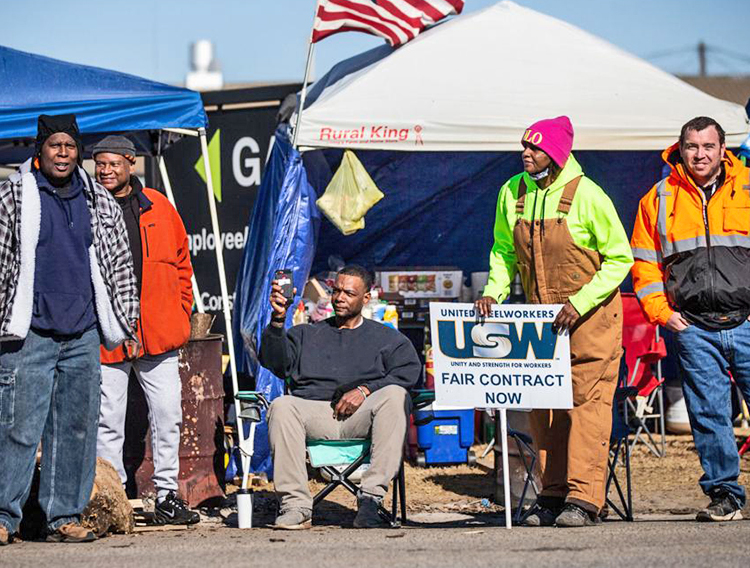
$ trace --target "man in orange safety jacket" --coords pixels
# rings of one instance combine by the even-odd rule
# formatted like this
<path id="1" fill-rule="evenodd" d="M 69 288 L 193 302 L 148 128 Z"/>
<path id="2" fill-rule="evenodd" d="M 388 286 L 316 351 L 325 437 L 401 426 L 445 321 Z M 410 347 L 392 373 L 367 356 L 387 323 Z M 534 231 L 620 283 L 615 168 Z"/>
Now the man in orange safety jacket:
<path id="1" fill-rule="evenodd" d="M 631 243 L 635 261 L 632 271 L 634 289 L 649 320 L 675 333 L 676 354 L 683 381 L 683 389 L 694 440 L 704 472 L 699 484 L 712 502 L 696 516 L 698 521 L 725 521 L 742 519 L 741 510 L 745 503 L 745 489 L 738 483 L 739 460 L 731 419 L 731 380 L 738 385 L 746 401 L 750 402 L 750 222 L 750 171 L 725 147 L 725 132 L 716 121 L 707 117 L 696 117 L 683 126 L 679 142 L 664 151 L 663 157 L 671 169 L 670 174 L 654 186 L 640 201 Z"/>

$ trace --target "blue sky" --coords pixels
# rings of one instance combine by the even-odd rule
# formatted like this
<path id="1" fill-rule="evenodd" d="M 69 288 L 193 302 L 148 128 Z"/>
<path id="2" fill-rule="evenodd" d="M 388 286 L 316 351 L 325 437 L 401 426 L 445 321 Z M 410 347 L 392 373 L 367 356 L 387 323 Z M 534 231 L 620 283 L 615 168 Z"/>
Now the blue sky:
<path id="1" fill-rule="evenodd" d="M 199 38 L 213 41 L 226 81 L 236 83 L 255 82 L 302 81 L 307 43 L 313 16 L 315 0 L 131 0 L 115 3 L 75 0 L 60 2 L 39 0 L 35 2 L 3 2 L 3 31 L 0 44 L 73 62 L 104 67 L 174 84 L 182 83 L 188 68 L 189 44 Z M 747 41 L 750 24 L 750 2 L 742 0 L 518 0 L 519 4 L 565 20 L 592 33 L 673 73 L 697 73 L 696 46 L 700 40 L 726 51 L 712 53 L 709 47 L 708 70 L 711 74 L 750 74 L 750 47 Z M 327 39 L 317 45 L 315 70 L 319 77 L 335 62 L 380 44 L 382 40 L 362 34 L 344 33 Z M 498 0 L 466 0 L 465 12 L 472 12 L 493 4 Z M 673 51 L 678 53 L 657 57 L 650 56 Z"/>

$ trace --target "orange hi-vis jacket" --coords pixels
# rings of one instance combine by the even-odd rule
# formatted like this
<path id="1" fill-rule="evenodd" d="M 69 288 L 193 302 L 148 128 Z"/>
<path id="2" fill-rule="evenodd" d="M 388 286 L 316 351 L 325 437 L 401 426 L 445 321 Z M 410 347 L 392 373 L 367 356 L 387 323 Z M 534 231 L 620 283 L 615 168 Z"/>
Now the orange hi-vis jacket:
<path id="1" fill-rule="evenodd" d="M 674 144 L 661 155 L 671 168 L 670 175 L 656 184 L 640 201 L 631 242 L 635 262 L 632 271 L 634 289 L 649 320 L 664 325 L 676 310 L 690 322 L 706 329 L 715 330 L 736 327 L 750 315 L 750 171 L 728 150 L 722 160 L 723 171 L 718 185 L 709 199 L 688 174 L 679 154 L 679 144 Z"/>

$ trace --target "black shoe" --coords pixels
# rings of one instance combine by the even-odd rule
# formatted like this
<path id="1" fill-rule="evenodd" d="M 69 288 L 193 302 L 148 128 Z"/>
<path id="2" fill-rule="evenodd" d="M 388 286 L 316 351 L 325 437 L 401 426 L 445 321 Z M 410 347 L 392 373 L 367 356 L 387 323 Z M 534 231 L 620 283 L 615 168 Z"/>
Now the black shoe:
<path id="1" fill-rule="evenodd" d="M 543 506 L 536 503 L 532 507 L 528 514 L 523 521 L 523 525 L 534 527 L 549 527 L 554 526 L 556 517 L 557 517 L 560 511 Z"/>
<path id="2" fill-rule="evenodd" d="M 389 526 L 389 523 L 381 517 L 379 510 L 383 500 L 372 496 L 360 494 L 358 497 L 358 511 L 353 523 L 355 528 L 380 528 Z"/>
<path id="3" fill-rule="evenodd" d="M 186 502 L 176 496 L 175 491 L 170 491 L 164 500 L 156 502 L 154 513 L 154 523 L 160 525 L 170 524 L 177 525 L 191 525 L 200 522 L 200 516 L 197 512 L 191 511 L 187 508 Z"/>
<path id="4" fill-rule="evenodd" d="M 738 520 L 742 520 L 741 508 L 735 497 L 731 493 L 723 492 L 714 495 L 709 505 L 696 515 L 696 520 L 700 522 L 720 522 Z"/>
<path id="5" fill-rule="evenodd" d="M 560 527 L 576 527 L 593 526 L 601 524 L 601 520 L 598 514 L 594 514 L 587 511 L 581 507 L 573 503 L 567 503 L 555 520 L 555 526 Z"/>

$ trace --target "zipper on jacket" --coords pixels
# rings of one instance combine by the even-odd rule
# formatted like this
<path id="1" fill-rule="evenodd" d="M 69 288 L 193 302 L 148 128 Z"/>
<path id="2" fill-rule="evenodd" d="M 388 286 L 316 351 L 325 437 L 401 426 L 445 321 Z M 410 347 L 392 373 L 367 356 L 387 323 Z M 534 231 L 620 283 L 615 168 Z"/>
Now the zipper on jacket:
<path id="1" fill-rule="evenodd" d="M 710 281 L 710 307 L 712 311 L 715 311 L 715 270 L 711 246 L 709 223 L 707 211 L 708 205 L 708 200 L 702 190 L 700 190 L 703 207 L 703 217 L 705 229 L 707 255 L 708 261 L 708 266 Z"/>
<path id="2" fill-rule="evenodd" d="M 148 238 L 148 227 L 155 227 L 155 224 L 143 225 L 144 240 L 146 251 L 146 255 L 147 259 L 150 256 Z M 143 346 L 144 354 L 146 354 L 146 347 L 145 326 L 143 322 L 143 313 L 141 312 L 139 316 L 141 335 L 143 342 Z"/>
<path id="3" fill-rule="evenodd" d="M 146 346 L 145 327 L 143 321 L 143 317 L 142 312 L 139 316 L 139 320 L 140 328 L 142 343 L 141 347 L 143 350 L 144 355 L 147 355 Z"/>
<path id="4" fill-rule="evenodd" d="M 153 227 L 155 225 L 151 224 L 153 225 L 145 226 L 143 227 L 144 237 L 144 241 L 146 249 L 146 257 L 149 257 L 150 255 L 149 251 L 148 234 L 147 230 L 149 226 Z"/>

